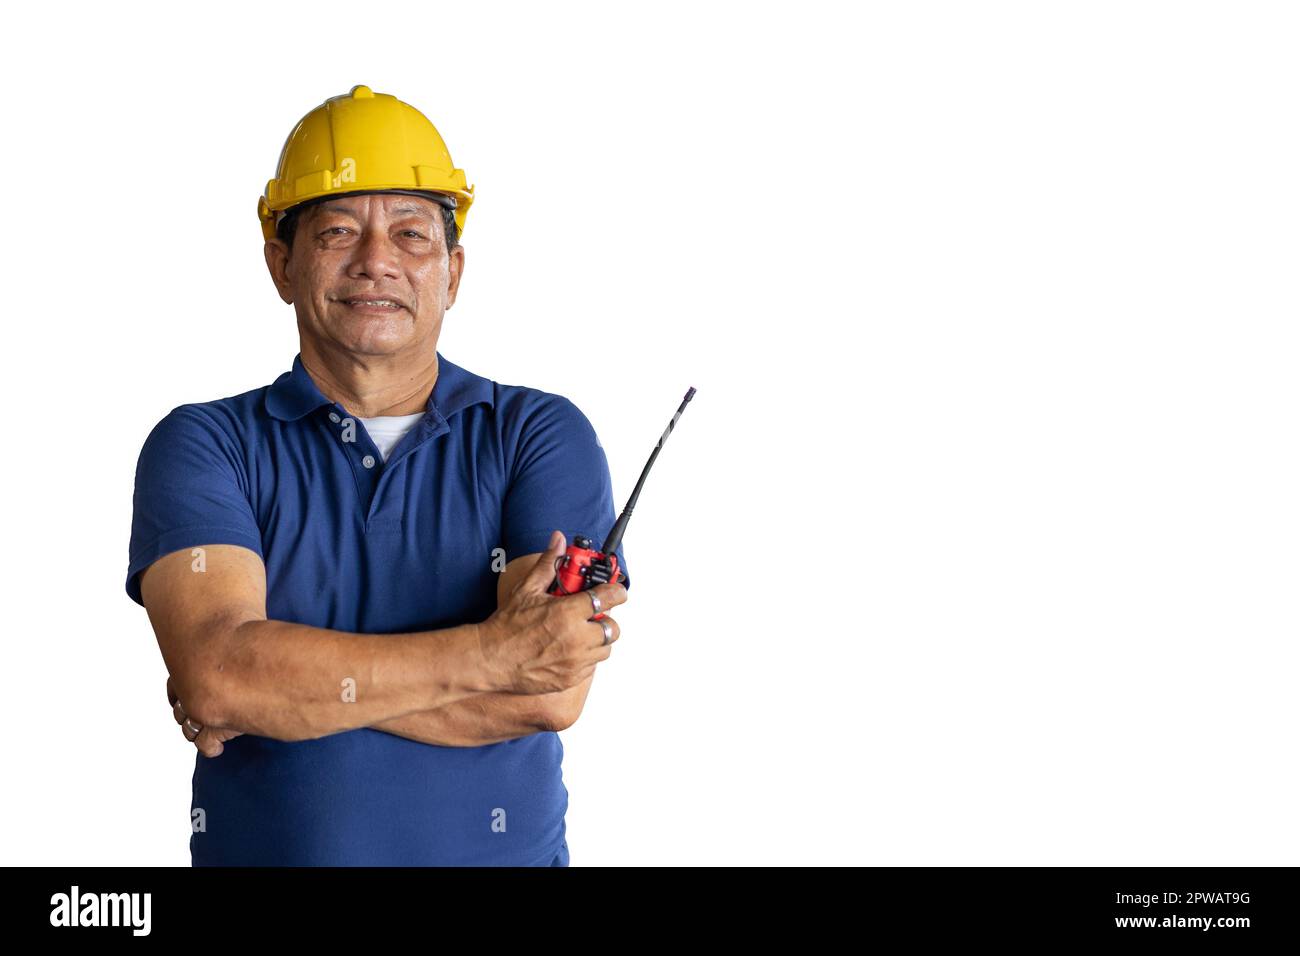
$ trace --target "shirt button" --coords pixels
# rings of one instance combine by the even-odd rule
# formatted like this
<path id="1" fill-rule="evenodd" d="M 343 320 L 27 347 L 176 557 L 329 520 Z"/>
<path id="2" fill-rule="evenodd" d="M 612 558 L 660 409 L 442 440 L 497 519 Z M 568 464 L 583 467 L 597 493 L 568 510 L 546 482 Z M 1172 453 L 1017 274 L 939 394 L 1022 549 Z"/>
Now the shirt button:
<path id="1" fill-rule="evenodd" d="M 341 419 L 339 415 L 332 411 L 329 415 L 329 419 L 334 423 L 339 423 Z"/>
<path id="2" fill-rule="evenodd" d="M 372 468 L 375 464 L 375 460 L 373 456 L 367 455 L 362 459 L 363 466 L 368 469 Z"/>

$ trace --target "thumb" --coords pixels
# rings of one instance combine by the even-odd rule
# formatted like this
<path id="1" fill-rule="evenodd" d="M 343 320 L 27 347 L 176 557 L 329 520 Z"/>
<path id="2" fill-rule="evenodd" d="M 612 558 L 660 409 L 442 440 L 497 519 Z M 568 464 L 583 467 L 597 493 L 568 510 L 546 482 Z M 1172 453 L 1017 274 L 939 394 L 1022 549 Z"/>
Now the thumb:
<path id="1" fill-rule="evenodd" d="M 552 532 L 550 540 L 546 551 L 539 555 L 538 560 L 530 572 L 525 584 L 529 589 L 541 593 L 545 593 L 555 575 L 555 562 L 565 552 L 566 542 L 564 534 L 557 530 Z"/>

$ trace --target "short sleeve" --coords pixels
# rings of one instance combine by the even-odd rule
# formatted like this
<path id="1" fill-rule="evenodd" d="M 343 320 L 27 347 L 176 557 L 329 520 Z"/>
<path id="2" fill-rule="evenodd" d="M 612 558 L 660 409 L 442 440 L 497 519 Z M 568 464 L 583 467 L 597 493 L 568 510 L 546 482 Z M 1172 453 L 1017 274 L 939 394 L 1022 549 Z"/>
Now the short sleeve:
<path id="1" fill-rule="evenodd" d="M 565 397 L 543 392 L 546 398 L 531 410 L 521 430 L 503 510 L 503 544 L 507 559 L 546 551 L 552 530 L 562 530 L 569 545 L 579 533 L 591 539 L 593 548 L 599 551 L 617 518 L 608 461 L 591 422 L 577 406 Z M 625 587 L 631 588 L 622 542 L 615 550 Z"/>
<path id="2" fill-rule="evenodd" d="M 136 469 L 126 589 L 130 598 L 143 606 L 139 577 L 142 571 L 160 558 L 175 551 L 210 544 L 239 544 L 263 556 L 260 529 L 250 504 L 237 442 L 202 406 L 188 405 L 176 408 L 154 427 L 142 447 Z"/>

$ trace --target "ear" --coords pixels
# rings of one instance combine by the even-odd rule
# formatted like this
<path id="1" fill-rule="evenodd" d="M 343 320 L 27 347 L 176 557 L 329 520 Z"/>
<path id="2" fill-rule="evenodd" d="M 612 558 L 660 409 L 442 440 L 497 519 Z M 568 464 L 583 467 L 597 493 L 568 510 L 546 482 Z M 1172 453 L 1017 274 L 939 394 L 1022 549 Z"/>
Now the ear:
<path id="1" fill-rule="evenodd" d="M 464 248 L 462 244 L 458 244 L 449 254 L 449 278 L 446 308 L 450 308 L 455 302 L 464 267 Z"/>
<path id="2" fill-rule="evenodd" d="M 280 296 L 285 303 L 292 304 L 293 300 L 292 286 L 288 274 L 288 265 L 290 257 L 290 251 L 287 246 L 282 240 L 276 238 L 266 241 L 264 248 L 264 254 L 269 272 Z"/>

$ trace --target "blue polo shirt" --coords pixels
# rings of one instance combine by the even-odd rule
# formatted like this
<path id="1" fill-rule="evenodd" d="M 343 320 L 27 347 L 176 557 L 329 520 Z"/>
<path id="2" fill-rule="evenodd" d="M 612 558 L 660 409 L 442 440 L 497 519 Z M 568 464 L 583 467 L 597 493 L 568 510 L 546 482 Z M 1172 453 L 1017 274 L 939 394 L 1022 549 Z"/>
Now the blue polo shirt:
<path id="1" fill-rule="evenodd" d="M 358 419 L 323 396 L 298 357 L 273 384 L 232 397 L 176 407 L 149 433 L 138 460 L 126 589 L 142 605 L 138 573 L 165 554 L 208 544 L 237 544 L 260 554 L 266 567 L 268 617 L 348 632 L 409 633 L 483 621 L 496 609 L 497 571 L 507 560 L 545 550 L 552 529 L 589 536 L 598 548 L 617 517 L 606 455 L 590 423 L 570 399 L 524 386 L 503 385 L 467 371 L 438 354 L 438 374 L 424 417 L 392 450 L 386 462 Z M 287 742 L 247 734 L 232 739 L 215 759 L 196 754 L 191 810 L 203 809 L 206 828 L 191 835 L 193 865 L 568 865 L 560 736 L 547 731 L 480 747 L 442 747 L 364 728 L 307 741 Z"/>

